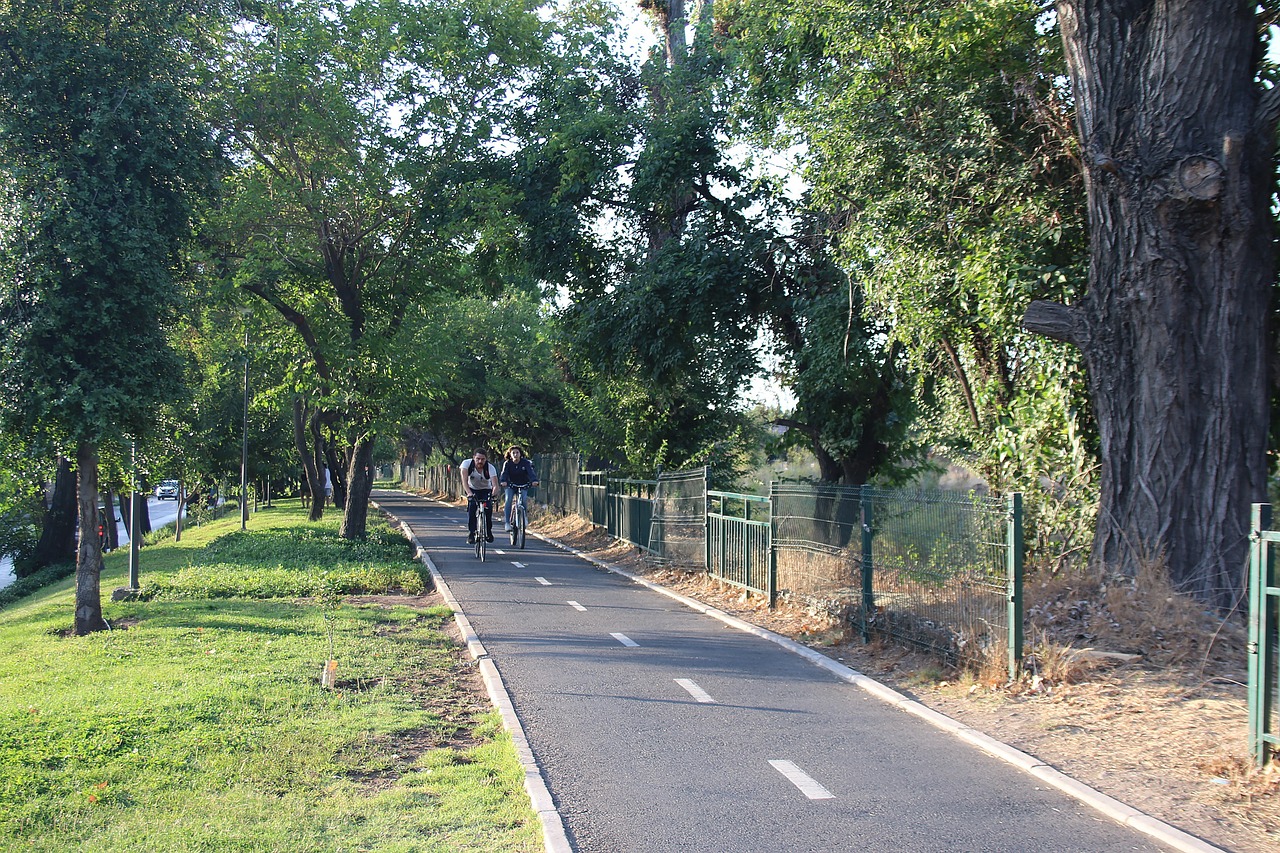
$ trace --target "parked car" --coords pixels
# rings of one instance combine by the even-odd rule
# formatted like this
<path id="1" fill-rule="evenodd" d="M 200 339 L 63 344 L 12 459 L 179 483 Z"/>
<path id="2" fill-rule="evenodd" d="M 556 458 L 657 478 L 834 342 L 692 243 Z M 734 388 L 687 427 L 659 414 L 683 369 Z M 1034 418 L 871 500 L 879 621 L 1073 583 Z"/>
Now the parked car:
<path id="1" fill-rule="evenodd" d="M 160 500 L 169 499 L 177 500 L 179 496 L 179 480 L 170 479 L 161 481 L 159 485 L 155 488 L 155 497 Z"/>

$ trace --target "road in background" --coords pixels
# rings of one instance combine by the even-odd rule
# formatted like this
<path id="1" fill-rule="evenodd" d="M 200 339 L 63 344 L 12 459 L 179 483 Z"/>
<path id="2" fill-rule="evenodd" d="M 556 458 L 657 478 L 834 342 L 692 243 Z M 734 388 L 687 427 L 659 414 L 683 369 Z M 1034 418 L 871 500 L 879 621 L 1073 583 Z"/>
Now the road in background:
<path id="1" fill-rule="evenodd" d="M 178 501 L 168 500 L 158 500 L 152 495 L 147 502 L 151 524 L 153 529 L 175 522 L 177 518 Z M 8 557 L 0 558 L 0 590 L 11 584 L 16 580 L 13 570 L 12 560 Z M 130 540 L 124 522 L 118 518 L 120 511 L 118 505 L 114 509 L 117 519 L 117 528 L 121 547 L 127 545 Z"/>

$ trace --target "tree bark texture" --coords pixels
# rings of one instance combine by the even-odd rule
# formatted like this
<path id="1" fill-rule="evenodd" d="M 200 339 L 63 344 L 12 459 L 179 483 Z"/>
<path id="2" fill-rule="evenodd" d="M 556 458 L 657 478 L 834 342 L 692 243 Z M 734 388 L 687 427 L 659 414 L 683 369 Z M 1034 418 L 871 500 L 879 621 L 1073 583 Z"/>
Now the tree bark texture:
<path id="1" fill-rule="evenodd" d="M 100 515 L 98 511 L 98 458 L 95 444 L 84 442 L 77 448 L 78 511 L 80 535 L 77 554 L 74 625 L 73 634 L 81 636 L 109 628 L 102 615 L 100 585 L 100 577 L 103 563 L 98 534 Z"/>
<path id="2" fill-rule="evenodd" d="M 72 469 L 70 459 L 59 457 L 52 496 L 44 516 L 42 530 L 30 566 L 17 566 L 17 576 L 24 577 L 43 567 L 58 564 L 70 564 L 76 560 L 76 539 L 77 495 L 76 476 Z"/>
<path id="3" fill-rule="evenodd" d="M 1229 0 L 1059 0 L 1057 7 L 1074 92 L 1087 187 L 1091 248 L 1089 290 L 1076 306 L 1033 305 L 1025 320 L 1027 327 L 1081 347 L 1101 438 L 1101 494 L 1093 560 L 1131 575 L 1142 560 L 1164 558 L 1176 586 L 1222 608 L 1235 605 L 1244 587 L 1250 502 L 1265 499 L 1268 405 L 1266 321 L 1274 277 L 1270 199 L 1275 132 L 1254 77 L 1261 49 L 1252 4 Z"/>
<path id="4" fill-rule="evenodd" d="M 367 518 L 373 479 L 372 463 L 374 440 L 371 435 L 358 439 L 347 454 L 350 461 L 345 477 L 346 485 L 344 512 L 339 531 L 340 538 L 348 539 L 365 539 L 367 535 Z"/>

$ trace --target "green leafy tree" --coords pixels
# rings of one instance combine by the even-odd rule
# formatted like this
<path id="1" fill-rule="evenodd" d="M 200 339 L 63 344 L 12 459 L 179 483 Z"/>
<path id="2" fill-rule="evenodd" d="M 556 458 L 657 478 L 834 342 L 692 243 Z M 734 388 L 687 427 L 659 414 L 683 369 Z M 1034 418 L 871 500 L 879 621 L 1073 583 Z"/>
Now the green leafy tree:
<path id="1" fill-rule="evenodd" d="M 510 443 L 519 443 L 531 452 L 563 449 L 567 436 L 562 380 L 553 356 L 552 324 L 536 297 L 512 293 L 500 300 L 459 298 L 435 305 L 426 312 L 435 319 L 430 330 L 435 349 L 436 381 L 432 384 L 438 394 L 432 404 L 408 421 L 425 430 L 434 448 L 453 463 L 467 457 L 476 446 L 498 451 Z"/>
<path id="2" fill-rule="evenodd" d="M 1041 518 L 1090 502 L 1097 442 L 1077 357 L 1065 346 L 1029 334 L 1021 327 L 1023 309 L 1032 298 L 1069 299 L 1083 288 L 1086 244 L 1077 146 L 1070 132 L 1070 97 L 1062 84 L 1063 62 L 1059 38 L 1038 4 L 1024 0 L 931 3 L 837 0 L 808 4 L 726 2 L 719 6 L 735 56 L 739 124 L 763 144 L 793 155 L 812 190 L 812 205 L 830 216 L 840 242 L 838 262 L 853 275 L 873 322 L 908 357 L 925 416 L 918 421 L 929 444 L 975 469 L 996 488 L 1040 495 Z"/>
<path id="3" fill-rule="evenodd" d="M 918 454 L 910 443 L 913 383 L 902 353 L 862 311 L 861 287 L 831 261 L 829 228 L 790 199 L 778 178 L 728 154 L 732 138 L 732 56 L 707 4 L 646 3 L 662 44 L 629 88 L 627 72 L 614 68 L 614 85 L 600 89 L 594 120 L 570 126 L 582 134 L 561 148 L 579 145 L 588 153 L 560 166 L 563 185 L 602 205 L 612 223 L 613 265 L 586 268 L 568 284 L 574 301 L 564 316 L 575 392 L 571 405 L 584 439 L 599 453 L 645 470 L 658 463 L 697 464 L 755 436 L 744 413 L 742 391 L 761 370 L 761 356 L 770 341 L 786 366 L 782 377 L 800 397 L 800 412 L 785 421 L 814 446 L 825 479 L 862 482 L 874 473 L 909 470 Z M 613 168 L 572 169 L 581 162 L 596 164 L 614 156 Z M 631 133 L 633 156 L 615 141 Z M 598 118 L 613 109 L 619 117 L 610 124 Z M 685 33 L 690 18 L 697 22 L 691 42 Z M 535 149 L 537 163 L 555 162 Z"/>
<path id="4" fill-rule="evenodd" d="M 305 398 L 332 441 L 329 456 L 346 497 L 341 536 L 365 536 L 374 436 L 394 428 L 432 393 L 419 378 L 433 374 L 407 323 L 415 306 L 437 292 L 457 292 L 467 286 L 500 291 L 501 261 L 519 237 L 508 225 L 513 196 L 506 179 L 512 173 L 497 139 L 517 111 L 523 68 L 535 62 L 548 35 L 538 17 L 522 3 L 368 2 L 300 2 L 266 4 L 242 22 L 228 47 L 221 91 L 233 155 L 241 165 L 228 183 L 227 229 L 232 242 L 234 283 L 270 306 L 299 337 L 310 357 L 312 376 Z M 312 494 L 324 493 L 317 469 L 307 466 Z"/>
<path id="5" fill-rule="evenodd" d="M 74 452 L 79 483 L 79 539 L 74 630 L 80 635 L 103 628 L 99 585 L 101 554 L 95 532 L 98 526 L 98 459 L 102 444 L 147 433 L 155 407 L 175 393 L 175 358 L 161 331 L 173 300 L 180 248 L 189 231 L 192 200 L 207 191 L 212 147 L 208 132 L 194 117 L 190 52 L 197 34 L 187 23 L 199 7 L 188 2 L 48 2 L 9 0 L 0 5 L 0 145 L 5 199 L 0 248 L 6 273 L 0 283 L 0 396 L 5 428 Z"/>

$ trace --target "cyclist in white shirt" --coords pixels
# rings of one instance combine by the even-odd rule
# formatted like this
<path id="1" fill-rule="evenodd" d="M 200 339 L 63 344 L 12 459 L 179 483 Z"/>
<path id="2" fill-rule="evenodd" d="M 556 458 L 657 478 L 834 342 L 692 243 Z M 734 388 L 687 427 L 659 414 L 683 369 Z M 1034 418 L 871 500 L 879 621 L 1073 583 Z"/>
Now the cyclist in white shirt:
<path id="1" fill-rule="evenodd" d="M 479 504 L 483 502 L 487 507 L 487 526 L 484 534 L 487 542 L 493 542 L 492 526 L 493 516 L 493 496 L 498 487 L 498 470 L 487 460 L 487 452 L 482 449 L 476 449 L 472 458 L 464 461 L 460 467 L 460 472 L 464 494 L 468 497 L 468 544 L 474 544 L 477 536 L 477 512 Z"/>

